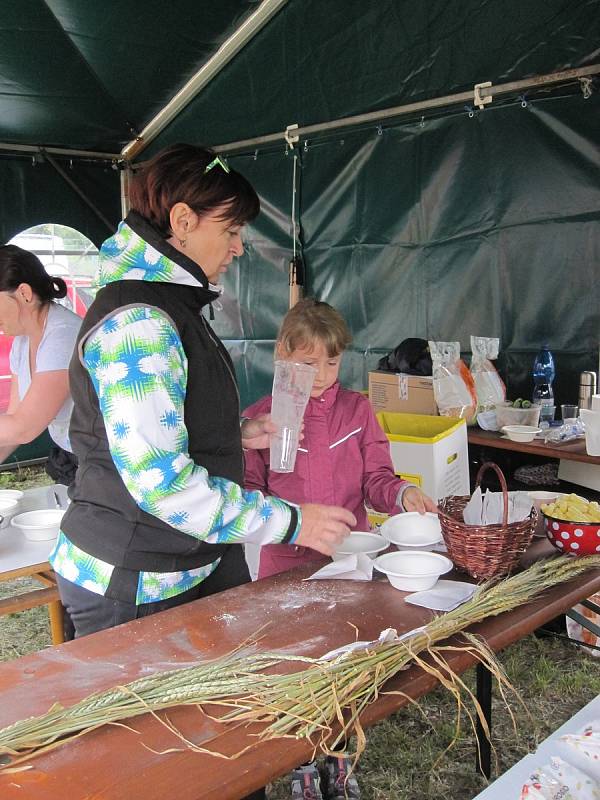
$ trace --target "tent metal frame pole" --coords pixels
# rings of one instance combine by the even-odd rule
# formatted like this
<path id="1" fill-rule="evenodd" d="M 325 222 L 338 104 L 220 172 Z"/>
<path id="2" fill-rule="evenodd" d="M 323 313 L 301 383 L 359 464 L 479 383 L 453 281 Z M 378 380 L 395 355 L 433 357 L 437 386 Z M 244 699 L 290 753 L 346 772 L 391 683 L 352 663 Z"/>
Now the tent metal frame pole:
<path id="1" fill-rule="evenodd" d="M 104 223 L 111 233 L 114 231 L 114 227 L 96 206 L 64 170 L 44 148 L 39 148 L 38 153 L 43 156 L 63 179 L 73 190 L 89 207 L 100 220 Z"/>
<path id="2" fill-rule="evenodd" d="M 249 41 L 253 39 L 288 0 L 264 0 L 255 12 L 247 18 L 221 46 L 217 51 L 196 73 L 153 119 L 147 124 L 138 136 L 127 144 L 121 151 L 121 158 L 133 161 L 170 123 L 191 101 L 196 95 L 210 83 L 213 79 Z"/>
<path id="3" fill-rule="evenodd" d="M 127 215 L 130 209 L 129 190 L 130 183 L 133 175 L 133 171 L 130 166 L 126 163 L 120 173 L 121 205 L 121 212 L 123 220 Z"/>
<path id="4" fill-rule="evenodd" d="M 327 122 L 293 128 L 294 137 L 305 138 L 312 135 L 370 123 L 376 123 L 392 118 L 438 108 L 467 103 L 474 104 L 476 88 L 469 91 L 432 98 L 426 100 L 334 120 Z M 533 89 L 537 89 L 554 84 L 567 83 L 580 78 L 589 77 L 600 73 L 600 63 L 586 67 L 576 68 L 478 89 L 482 101 L 489 103 L 492 97 Z M 217 152 L 229 152 L 255 148 L 262 145 L 286 141 L 290 131 L 284 131 L 212 147 Z"/>
<path id="5" fill-rule="evenodd" d="M 122 161 L 122 156 L 118 153 L 111 153 L 63 148 L 58 147 L 44 146 L 44 151 L 49 154 L 74 158 L 87 158 L 111 162 Z M 0 143 L 0 151 L 7 151 L 16 154 L 22 153 L 35 155 L 40 153 L 41 145 L 23 145 L 7 143 Z"/>

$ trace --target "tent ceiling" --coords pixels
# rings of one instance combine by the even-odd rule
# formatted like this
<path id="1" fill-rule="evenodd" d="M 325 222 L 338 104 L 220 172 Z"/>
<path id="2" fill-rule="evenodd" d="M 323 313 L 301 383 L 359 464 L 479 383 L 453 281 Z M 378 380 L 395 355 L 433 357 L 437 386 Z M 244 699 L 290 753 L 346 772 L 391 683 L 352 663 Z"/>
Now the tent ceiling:
<path id="1" fill-rule="evenodd" d="M 537 0 L 501 2 L 494 0 L 431 0 L 425 4 L 407 0 L 326 0 L 291 0 L 164 132 L 155 146 L 181 139 L 217 144 L 273 133 L 294 122 L 305 125 L 465 90 L 482 81 L 503 82 L 590 64 L 599 59 L 600 0 Z M 57 146 L 116 153 L 136 135 L 259 6 L 258 0 L 178 0 L 172 4 L 157 0 L 107 0 L 95 3 L 78 0 L 3 0 L 0 10 L 0 142 Z"/>
<path id="2" fill-rule="evenodd" d="M 0 11 L 0 141 L 21 144 L 40 144 L 117 152 L 155 115 L 258 5 L 257 0 L 221 0 L 217 3 L 188 0 L 166 3 L 161 0 L 108 0 L 104 2 L 82 2 L 78 0 L 3 0 Z"/>

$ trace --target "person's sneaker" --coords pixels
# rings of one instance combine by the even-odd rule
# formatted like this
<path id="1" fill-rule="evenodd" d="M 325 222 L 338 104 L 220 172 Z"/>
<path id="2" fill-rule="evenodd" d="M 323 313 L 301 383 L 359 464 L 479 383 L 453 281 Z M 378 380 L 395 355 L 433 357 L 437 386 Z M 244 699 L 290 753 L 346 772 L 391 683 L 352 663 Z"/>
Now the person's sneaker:
<path id="1" fill-rule="evenodd" d="M 292 800 L 323 800 L 320 777 L 316 762 L 311 762 L 292 771 L 291 776 L 291 791 Z"/>
<path id="2" fill-rule="evenodd" d="M 359 800 L 360 796 L 360 790 L 354 773 L 349 774 L 351 770 L 351 762 L 349 758 L 341 757 L 327 757 L 326 762 L 326 794 L 327 800 Z"/>

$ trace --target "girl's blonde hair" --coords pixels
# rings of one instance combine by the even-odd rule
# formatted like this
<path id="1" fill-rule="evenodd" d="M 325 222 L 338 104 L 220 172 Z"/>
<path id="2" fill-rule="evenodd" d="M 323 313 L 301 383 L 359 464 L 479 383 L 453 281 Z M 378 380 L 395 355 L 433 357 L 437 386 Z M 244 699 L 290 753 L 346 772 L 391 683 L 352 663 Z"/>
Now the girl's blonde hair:
<path id="1" fill-rule="evenodd" d="M 278 335 L 276 349 L 289 355 L 295 350 L 300 348 L 310 350 L 314 347 L 317 341 L 322 342 L 330 358 L 340 355 L 353 340 L 344 318 L 328 303 L 319 301 L 314 298 L 306 298 L 299 301 L 285 316 Z"/>

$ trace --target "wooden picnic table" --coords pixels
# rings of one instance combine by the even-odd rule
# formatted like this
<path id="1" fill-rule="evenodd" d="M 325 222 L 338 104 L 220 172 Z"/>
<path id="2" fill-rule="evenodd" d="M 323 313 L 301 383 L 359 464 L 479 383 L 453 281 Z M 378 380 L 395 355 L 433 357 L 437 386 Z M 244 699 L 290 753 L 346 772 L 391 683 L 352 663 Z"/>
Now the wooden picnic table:
<path id="1" fill-rule="evenodd" d="M 374 640 L 384 628 L 395 627 L 401 634 L 431 620 L 432 612 L 404 603 L 405 594 L 396 590 L 383 578 L 371 582 L 329 581 L 302 582 L 300 578 L 312 571 L 307 567 L 244 586 L 0 665 L 0 726 L 44 712 L 56 701 L 69 705 L 91 694 L 151 673 L 224 655 L 269 622 L 256 649 L 317 656 L 355 639 Z M 0 796 L 5 800 L 54 800 L 65 797 L 71 800 L 122 800 L 126 798 L 197 800 L 226 800 L 245 796 L 311 757 L 312 747 L 304 740 L 283 739 L 257 744 L 253 750 L 234 760 L 191 752 L 150 714 L 130 721 L 137 733 L 117 726 L 105 727 L 31 761 L 34 769 L 13 774 L 0 774 Z M 555 588 L 535 602 L 473 627 L 497 652 L 600 589 L 600 569 Z M 208 718 L 195 708 L 179 708 L 168 712 L 169 719 L 188 739 L 223 755 L 235 754 L 254 741 L 247 728 L 229 728 Z M 437 687 L 433 677 L 414 667 L 399 674 L 388 686 L 416 699 Z M 408 701 L 401 695 L 383 694 L 360 718 L 366 727 L 389 716 Z M 467 653 L 452 653 L 447 658 L 453 670 L 462 672 L 474 663 Z M 554 552 L 546 541 L 535 542 L 528 557 Z M 170 748 L 183 748 L 178 752 L 158 754 Z"/>
<path id="2" fill-rule="evenodd" d="M 33 589 L 0 599 L 0 617 L 47 604 L 53 645 L 64 643 L 63 620 L 63 608 L 61 603 L 54 573 L 48 561 L 48 557 L 55 545 L 55 541 L 33 541 L 26 539 L 20 530 L 10 524 L 0 531 L 0 583 L 26 577 L 32 578 L 42 585 L 43 589 Z M 50 507 L 48 493 L 53 491 L 53 486 L 43 486 L 25 490 L 19 513 Z"/>

